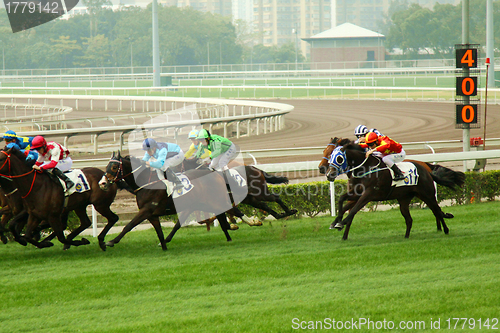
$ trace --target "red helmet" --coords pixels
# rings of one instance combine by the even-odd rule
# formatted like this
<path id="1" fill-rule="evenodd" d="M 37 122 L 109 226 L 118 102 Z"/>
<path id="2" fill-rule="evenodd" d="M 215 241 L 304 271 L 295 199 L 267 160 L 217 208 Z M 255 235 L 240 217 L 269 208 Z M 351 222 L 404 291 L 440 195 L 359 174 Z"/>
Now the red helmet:
<path id="1" fill-rule="evenodd" d="M 46 147 L 47 143 L 43 136 L 36 136 L 33 140 L 31 144 L 31 149 L 36 149 L 44 147 Z"/>
<path id="2" fill-rule="evenodd" d="M 369 144 L 377 141 L 378 137 L 378 135 L 377 134 L 373 132 L 370 132 L 366 134 L 365 141 L 366 144 Z"/>

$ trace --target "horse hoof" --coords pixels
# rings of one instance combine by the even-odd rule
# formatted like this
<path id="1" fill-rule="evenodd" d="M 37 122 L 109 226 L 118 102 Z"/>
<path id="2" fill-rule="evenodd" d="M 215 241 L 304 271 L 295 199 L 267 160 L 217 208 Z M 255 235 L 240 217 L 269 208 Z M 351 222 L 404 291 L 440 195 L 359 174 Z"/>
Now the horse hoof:
<path id="1" fill-rule="evenodd" d="M 333 228 L 338 230 L 342 230 L 344 227 L 345 226 L 339 223 L 336 223 Z"/>
<path id="2" fill-rule="evenodd" d="M 258 222 L 255 222 L 251 225 L 254 226 L 261 226 L 264 224 L 260 221 L 256 221 Z"/>
<path id="3" fill-rule="evenodd" d="M 40 244 L 40 248 L 52 247 L 54 244 L 52 242 L 44 241 L 46 242 L 41 242 Z"/>
<path id="4" fill-rule="evenodd" d="M 443 216 L 445 218 L 449 218 L 447 219 L 454 218 L 454 215 L 450 213 L 444 213 Z"/>
<path id="5" fill-rule="evenodd" d="M 230 230 L 238 230 L 239 228 L 239 226 L 235 224 L 231 224 L 230 226 Z"/>
<path id="6" fill-rule="evenodd" d="M 99 247 L 100 247 L 102 251 L 106 251 L 106 244 L 103 242 L 99 242 Z"/>
<path id="7" fill-rule="evenodd" d="M 293 215 L 297 213 L 299 211 L 296 209 L 292 209 L 291 212 L 290 216 L 291 215 Z"/>
<path id="8" fill-rule="evenodd" d="M 8 239 L 4 236 L 2 234 L 1 239 L 1 240 L 3 244 L 7 244 L 8 243 Z"/>
<path id="9" fill-rule="evenodd" d="M 114 243 L 112 242 L 107 242 L 105 243 L 106 247 L 113 247 L 114 245 Z"/>
<path id="10" fill-rule="evenodd" d="M 82 238 L 81 241 L 81 245 L 89 245 L 90 243 L 90 241 L 85 238 Z"/>
<path id="11" fill-rule="evenodd" d="M 64 244 L 63 249 L 63 251 L 69 250 L 68 249 L 72 246 L 68 244 Z"/>

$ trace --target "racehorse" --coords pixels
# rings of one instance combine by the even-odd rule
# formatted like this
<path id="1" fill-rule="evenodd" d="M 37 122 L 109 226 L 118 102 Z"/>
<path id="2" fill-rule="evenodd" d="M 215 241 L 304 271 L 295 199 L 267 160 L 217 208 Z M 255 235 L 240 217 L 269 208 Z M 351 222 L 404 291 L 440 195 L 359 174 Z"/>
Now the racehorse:
<path id="1" fill-rule="evenodd" d="M 20 230 L 24 225 L 27 222 L 28 214 L 24 208 L 21 196 L 14 184 L 12 179 L 2 176 L 0 178 L 0 189 L 2 193 L 1 197 L 2 213 L 2 217 L 0 221 L 0 226 L 3 231 L 7 231 L 9 229 L 13 229 L 12 234 L 15 240 L 23 245 L 27 245 L 26 240 L 19 238 Z M 4 244 L 7 244 L 7 239 L 2 233 L 0 236 Z M 8 229 L 5 228 L 8 223 Z"/>
<path id="2" fill-rule="evenodd" d="M 288 184 L 288 178 L 283 176 L 273 176 L 261 170 L 254 166 L 248 166 L 239 164 L 232 161 L 228 166 L 233 169 L 237 170 L 241 175 L 245 175 L 248 186 L 248 193 L 240 203 L 249 205 L 253 207 L 264 211 L 271 215 L 276 219 L 280 219 L 297 213 L 297 209 L 291 209 L 284 204 L 279 195 L 271 192 L 266 184 Z M 285 211 L 282 213 L 278 213 L 267 205 L 266 202 L 275 202 Z M 196 159 L 191 160 L 185 160 L 184 167 L 187 170 L 194 168 L 196 164 Z M 249 222 L 245 219 L 242 220 L 249 225 L 262 225 L 262 223 L 253 223 Z"/>
<path id="3" fill-rule="evenodd" d="M 338 210 L 336 219 L 330 228 L 333 229 L 333 225 L 342 220 L 344 213 L 353 208 L 360 195 L 360 193 L 350 191 L 353 187 L 351 173 L 347 172 L 348 179 L 347 188 L 349 193 L 345 193 L 339 197 Z M 328 162 L 334 149 L 340 146 L 351 143 L 351 140 L 347 138 L 342 139 L 336 137 L 330 139 L 330 143 L 326 147 L 323 152 L 323 157 L 318 167 L 321 174 L 326 174 L 328 167 Z M 419 164 L 430 173 L 440 167 L 439 165 L 409 159 L 405 159 L 404 162 L 410 162 Z M 438 231 L 442 231 L 440 219 L 436 219 L 437 229 Z M 452 218 L 453 214 L 446 213 L 444 218 Z M 349 198 L 345 206 L 342 204 Z"/>
<path id="4" fill-rule="evenodd" d="M 88 240 L 83 238 L 79 241 L 72 240 L 90 226 L 91 222 L 86 212 L 87 205 L 92 204 L 96 210 L 109 221 L 98 237 L 99 245 L 105 251 L 104 238 L 108 231 L 119 220 L 118 216 L 111 211 L 110 207 L 116 195 L 117 185 L 110 186 L 106 191 L 100 188 L 98 182 L 105 173 L 97 168 L 83 168 L 82 170 L 88 182 L 89 190 L 81 193 L 76 192 L 69 196 L 65 208 L 64 203 L 65 199 L 62 187 L 58 180 L 54 181 L 46 172 L 39 172 L 32 169 L 25 163 L 24 154 L 16 149 L 10 149 L 6 151 L 1 151 L 0 160 L 2 176 L 12 179 L 22 196 L 29 215 L 24 237 L 18 236 L 21 244 L 26 245 L 23 239 L 40 248 L 52 246 L 50 240 L 56 236 L 64 245 L 64 249 L 68 249 L 72 245 L 76 246 L 90 244 Z M 45 239 L 39 242 L 33 238 L 33 232 L 43 219 L 51 226 L 54 232 Z M 66 237 L 61 232 L 66 229 L 68 214 L 74 210 L 80 221 L 80 226 Z M 16 226 L 8 226 L 12 233 L 15 233 Z"/>
<path id="5" fill-rule="evenodd" d="M 329 181 L 333 181 L 340 173 L 350 173 L 350 177 L 352 189 L 359 189 L 348 192 L 346 197 L 356 199 L 354 204 L 346 218 L 342 220 L 342 216 L 337 217 L 331 227 L 341 230 L 346 226 L 343 237 L 346 241 L 355 214 L 370 201 L 382 201 L 394 199 L 398 200 L 401 212 L 405 219 L 406 225 L 405 239 L 409 237 L 413 221 L 410 214 L 409 207 L 410 202 L 415 196 L 422 200 L 432 211 L 434 215 L 443 227 L 445 235 L 450 232 L 443 218 L 450 218 L 454 215 L 444 213 L 439 206 L 436 199 L 436 190 L 434 182 L 454 189 L 463 185 L 465 180 L 465 174 L 441 166 L 437 167 L 430 173 L 419 163 L 411 162 L 415 167 L 416 171 L 413 175 L 414 182 L 408 178 L 403 181 L 410 182 L 412 186 L 392 186 L 392 176 L 389 170 L 378 157 L 371 155 L 366 159 L 364 149 L 355 143 L 349 143 L 336 148 L 331 155 L 326 176 Z"/>
<path id="6" fill-rule="evenodd" d="M 103 187 L 107 183 L 112 183 L 124 179 L 136 195 L 136 200 L 139 210 L 135 217 L 125 226 L 120 234 L 105 245 L 111 247 L 120 242 L 124 235 L 147 218 L 154 227 L 163 250 L 167 250 L 166 243 L 170 242 L 175 233 L 187 219 L 191 213 L 197 210 L 215 213 L 227 240 L 231 241 L 228 231 L 230 227 L 224 212 L 231 207 L 227 194 L 226 186 L 223 177 L 207 177 L 202 180 L 196 179 L 212 173 L 208 170 L 190 170 L 185 173 L 192 182 L 193 188 L 189 192 L 174 200 L 171 196 L 167 195 L 164 184 L 158 179 L 157 174 L 147 167 L 139 160 L 132 156 L 121 157 L 120 152 L 112 156 L 106 168 L 105 176 L 100 180 Z M 158 217 L 178 213 L 178 221 L 169 235 L 165 239 Z M 132 165 L 139 165 L 134 170 Z"/>

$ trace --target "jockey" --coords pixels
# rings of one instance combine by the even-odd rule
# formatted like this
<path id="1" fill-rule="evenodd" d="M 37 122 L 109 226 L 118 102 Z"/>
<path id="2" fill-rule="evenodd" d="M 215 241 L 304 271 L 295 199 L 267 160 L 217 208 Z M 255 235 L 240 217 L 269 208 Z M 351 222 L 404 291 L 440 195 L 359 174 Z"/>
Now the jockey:
<path id="1" fill-rule="evenodd" d="M 355 128 L 354 132 L 354 136 L 355 135 L 357 139 L 356 140 L 354 143 L 358 144 L 364 142 L 364 138 L 368 132 L 369 132 L 367 127 L 364 125 L 359 125 Z"/>
<path id="2" fill-rule="evenodd" d="M 185 154 L 185 158 L 187 159 L 196 158 L 200 159 L 204 163 L 209 164 L 210 162 L 210 154 L 211 152 L 207 148 L 200 145 L 198 140 L 197 137 L 200 131 L 196 130 L 192 130 L 188 135 L 188 139 L 190 139 L 192 143 L 190 147 L 186 153 Z"/>
<path id="3" fill-rule="evenodd" d="M 35 136 L 31 144 L 31 150 L 36 150 L 38 153 L 38 158 L 33 168 L 33 169 L 41 171 L 46 170 L 52 173 L 65 182 L 67 189 L 68 189 L 75 185 L 63 172 L 71 169 L 72 164 L 72 160 L 69 156 L 69 151 L 63 146 L 55 142 L 48 142 L 41 136 Z"/>
<path id="4" fill-rule="evenodd" d="M 202 140 L 199 145 L 199 146 L 208 148 L 211 151 L 210 156 L 212 160 L 209 167 L 212 171 L 217 167 L 224 171 L 229 169 L 227 166 L 230 161 L 234 159 L 238 155 L 238 151 L 236 146 L 229 140 L 223 137 L 216 135 L 211 135 L 207 130 L 203 129 L 199 132 L 197 139 Z"/>
<path id="5" fill-rule="evenodd" d="M 366 153 L 366 158 L 371 154 L 382 157 L 382 161 L 390 168 L 394 171 L 394 175 L 393 181 L 397 181 L 405 179 L 405 177 L 401 170 L 397 167 L 396 163 L 402 162 L 405 158 L 406 154 L 401 145 L 395 141 L 386 136 L 379 136 L 374 132 L 369 132 L 365 138 L 365 143 L 359 145 L 364 148 L 368 147 L 369 149 Z"/>
<path id="6" fill-rule="evenodd" d="M 19 148 L 19 150 L 24 150 L 28 149 L 29 151 L 33 138 L 34 137 L 21 137 L 17 136 L 16 132 L 12 131 L 13 130 L 9 130 L 4 133 L 3 138 L 5 140 L 6 144 L 13 143 L 17 144 Z"/>
<path id="7" fill-rule="evenodd" d="M 9 130 L 4 133 L 3 138 L 5 140 L 7 149 L 13 148 L 17 148 L 18 150 L 23 151 L 26 156 L 27 160 L 31 159 L 36 161 L 38 158 L 38 153 L 35 151 L 31 151 L 30 148 L 33 138 L 34 137 L 18 137 L 16 133 L 11 130 Z"/>
<path id="8" fill-rule="evenodd" d="M 184 153 L 178 145 L 171 143 L 162 143 L 164 142 L 157 143 L 154 139 L 148 138 L 143 141 L 142 149 L 146 151 L 142 160 L 145 161 L 147 166 L 156 169 L 158 177 L 161 180 L 167 185 L 165 176 L 174 183 L 174 191 L 183 187 L 182 183 L 176 175 L 170 168 L 181 164 L 184 159 Z"/>

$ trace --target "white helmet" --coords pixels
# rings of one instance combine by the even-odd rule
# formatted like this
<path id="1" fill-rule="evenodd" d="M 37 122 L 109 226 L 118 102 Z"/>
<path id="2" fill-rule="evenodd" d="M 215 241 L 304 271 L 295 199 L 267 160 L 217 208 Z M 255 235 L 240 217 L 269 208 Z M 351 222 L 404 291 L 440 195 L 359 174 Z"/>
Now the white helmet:
<path id="1" fill-rule="evenodd" d="M 365 136 L 368 132 L 368 128 L 364 125 L 359 125 L 355 128 L 354 133 L 354 135 L 359 138 L 360 137 Z"/>
<path id="2" fill-rule="evenodd" d="M 377 134 L 379 136 L 383 136 L 383 134 L 381 132 L 374 128 L 373 128 L 369 130 L 369 132 L 373 132 Z"/>

